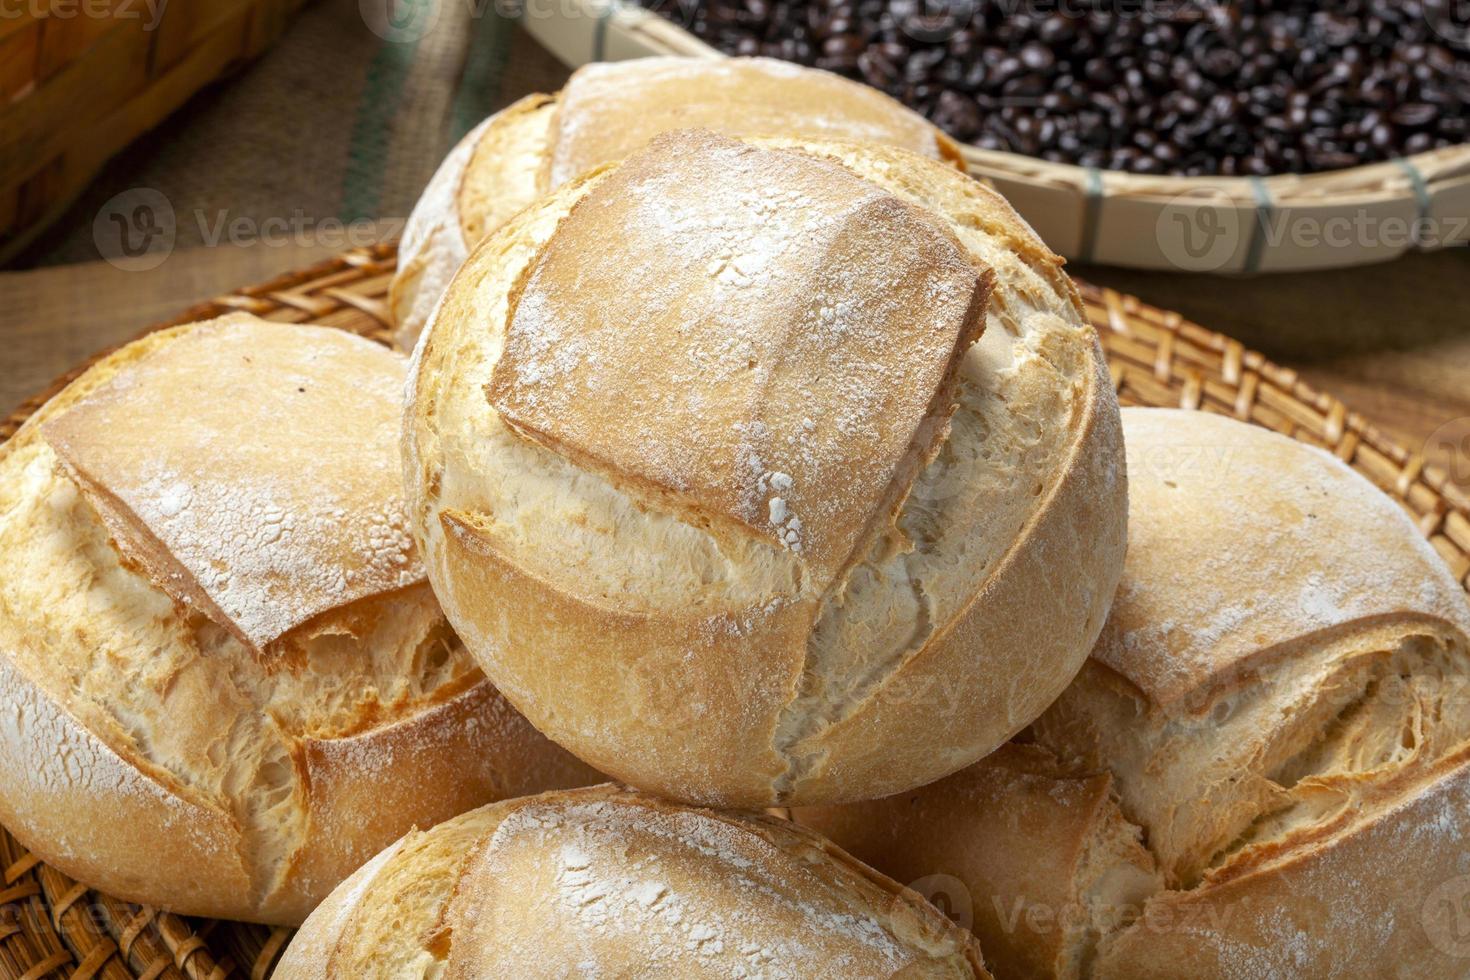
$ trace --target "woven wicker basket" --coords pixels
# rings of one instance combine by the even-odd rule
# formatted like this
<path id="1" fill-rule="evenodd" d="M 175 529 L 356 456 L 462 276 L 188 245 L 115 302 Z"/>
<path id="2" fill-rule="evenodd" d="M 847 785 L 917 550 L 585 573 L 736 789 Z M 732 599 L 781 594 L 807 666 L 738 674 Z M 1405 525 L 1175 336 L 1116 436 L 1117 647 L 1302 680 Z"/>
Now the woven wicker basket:
<path id="1" fill-rule="evenodd" d="M 1126 404 L 1181 407 L 1234 416 L 1331 450 L 1399 501 L 1470 591 L 1470 502 L 1441 472 L 1383 436 L 1336 399 L 1312 390 L 1294 375 L 1231 340 L 1124 295 L 1082 284 L 1087 311 L 1103 342 L 1120 400 Z M 289 930 L 185 918 L 120 902 L 91 891 L 28 854 L 11 836 L 0 829 L 0 977 L 33 979 L 43 977 L 156 978 L 267 977 L 289 938 Z M 171 322 L 180 324 L 237 310 L 288 322 L 313 321 L 387 342 L 385 297 L 396 254 L 390 245 L 351 251 L 322 264 L 197 305 Z M 82 371 L 84 363 L 0 422 L 0 442 L 10 437 L 30 413 Z"/>
<path id="2" fill-rule="evenodd" d="M 25 0 L 7 5 L 11 14 L 0 17 L 0 263 L 17 253 L 72 202 L 107 159 L 168 116 L 203 86 L 243 61 L 259 54 L 283 32 L 290 16 L 305 0 Z"/>
<path id="3" fill-rule="evenodd" d="M 1283 175 L 1264 178 L 1188 178 L 1143 176 L 1053 163 L 1017 154 L 961 147 L 973 175 L 989 178 L 1055 251 L 1078 261 L 1138 268 L 1218 273 L 1291 271 L 1352 266 L 1389 260 L 1413 249 L 1431 249 L 1470 242 L 1470 144 L 1422 153 L 1402 160 L 1307 176 Z M 662 16 L 619 0 L 563 0 L 557 3 L 525 3 L 520 23 L 558 58 L 569 65 L 656 55 L 721 57 L 720 52 Z"/>

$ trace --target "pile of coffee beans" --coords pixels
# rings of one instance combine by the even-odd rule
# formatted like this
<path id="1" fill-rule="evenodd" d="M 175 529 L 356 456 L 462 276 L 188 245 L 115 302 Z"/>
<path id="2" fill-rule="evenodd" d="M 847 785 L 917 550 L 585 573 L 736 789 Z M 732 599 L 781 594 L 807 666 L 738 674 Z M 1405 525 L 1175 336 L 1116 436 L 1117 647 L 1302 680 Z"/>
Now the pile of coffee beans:
<path id="1" fill-rule="evenodd" d="M 1328 171 L 1466 142 L 1470 110 L 1470 17 L 1466 0 L 887 0 L 639 0 L 728 54 L 768 56 L 827 69 L 870 83 L 919 111 L 961 141 L 1050 160 L 1145 174 L 1256 175 Z"/>

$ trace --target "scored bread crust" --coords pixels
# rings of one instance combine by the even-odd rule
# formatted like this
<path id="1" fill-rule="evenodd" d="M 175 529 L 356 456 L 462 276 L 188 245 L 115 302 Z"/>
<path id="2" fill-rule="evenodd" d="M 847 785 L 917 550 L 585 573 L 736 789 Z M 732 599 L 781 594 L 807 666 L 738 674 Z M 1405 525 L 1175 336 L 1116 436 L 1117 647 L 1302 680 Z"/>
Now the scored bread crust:
<path id="1" fill-rule="evenodd" d="M 202 323 L 139 361 L 42 426 L 40 432 L 105 525 L 125 561 L 188 607 L 200 610 L 258 653 L 315 618 L 370 596 L 392 593 L 425 580 L 404 523 L 398 462 L 392 454 L 362 451 L 362 446 L 388 445 L 400 411 L 402 358 L 356 335 L 259 321 L 240 315 Z M 311 425 L 279 426 L 282 417 L 310 418 Z"/>
<path id="2" fill-rule="evenodd" d="M 734 814 L 684 807 L 607 784 L 492 804 L 398 841 L 340 886 L 304 924 L 274 973 L 285 980 L 571 974 L 647 975 L 651 971 L 694 977 L 894 975 L 920 977 L 987 977 L 978 944 L 920 897 L 850 857 L 830 842 L 789 822 L 758 813 Z"/>
<path id="3" fill-rule="evenodd" d="M 412 350 L 451 277 L 482 238 L 524 207 L 576 176 L 561 157 L 563 132 L 584 130 L 583 103 L 596 112 L 597 152 L 578 151 L 574 169 L 610 162 L 633 151 L 651 135 L 650 120 L 660 128 L 707 127 L 728 134 L 883 140 L 908 146 L 964 169 L 963 158 L 953 141 L 918 115 L 877 90 L 825 72 L 762 58 L 716 60 L 652 57 L 610 64 L 596 63 L 578 69 L 561 93 L 527 96 L 481 123 L 461 140 L 440 165 L 411 214 L 399 247 L 399 265 L 390 288 L 389 305 L 395 324 L 395 340 L 401 349 Z M 736 102 L 710 94 L 708 79 L 733 73 L 756 76 L 763 92 L 782 95 L 774 118 L 751 112 L 750 93 Z M 642 83 L 642 75 L 662 76 L 675 72 L 689 76 L 655 90 Z M 782 116 L 805 116 L 800 125 Z M 569 92 L 574 97 L 570 107 L 562 104 Z M 854 106 L 838 108 L 838 97 Z"/>
<path id="4" fill-rule="evenodd" d="M 607 175 L 564 219 L 510 299 L 515 308 L 486 394 L 498 416 L 520 434 L 586 470 L 600 473 L 627 494 L 721 536 L 755 534 L 799 554 L 807 576 L 824 585 L 866 554 L 875 534 L 892 534 L 885 526 L 948 431 L 961 363 L 982 330 L 992 275 L 933 214 L 819 158 L 696 132 L 660 137 Z M 771 207 L 762 199 L 773 185 L 801 207 Z"/>
<path id="5" fill-rule="evenodd" d="M 1470 883 L 1470 607 L 1454 578 L 1397 505 L 1331 455 L 1259 428 L 1202 414 L 1126 408 L 1134 541 L 1113 613 L 1086 668 L 1025 737 L 949 780 L 888 801 L 796 812 L 796 817 L 894 875 L 953 874 L 970 890 L 979 934 L 995 967 L 1016 976 L 1116 978 L 1190 976 L 1435 977 L 1459 973 L 1466 951 L 1452 918 Z M 1090 840 L 1114 842 L 1060 875 L 1018 879 L 1015 863 L 1042 865 Z M 1005 762 L 1021 753 L 1047 758 L 1052 768 L 1020 773 Z M 1075 797 L 1079 779 L 1107 789 L 1102 797 Z M 984 807 L 955 789 L 987 785 Z M 889 839 L 924 841 L 888 853 L 881 845 Z M 1259 614 L 1239 619 L 1227 610 L 1236 604 Z M 1070 930 L 1057 925 L 1062 909 L 1074 913 Z"/>
<path id="6" fill-rule="evenodd" d="M 69 535 L 80 535 L 111 568 L 97 571 L 127 593 L 92 592 L 98 619 L 73 613 L 76 596 L 54 604 L 41 582 L 52 554 L 23 576 L 7 573 L 9 598 L 0 600 L 0 688 L 9 707 L 0 716 L 0 820 L 33 854 L 89 885 L 120 897 L 185 913 L 293 925 L 362 861 L 415 822 L 435 821 L 495 798 L 596 781 L 598 775 L 537 734 L 474 669 L 447 629 L 426 582 L 363 599 L 313 620 L 261 655 L 178 603 L 114 550 L 100 519 L 74 491 L 51 529 L 0 520 L 0 535 L 8 544 L 47 536 L 25 548 L 74 548 Z M 0 450 L 0 500 L 38 514 L 62 505 L 35 499 L 38 493 L 64 493 L 69 478 L 40 433 L 45 424 L 127 369 L 196 328 L 192 325 L 153 333 L 100 361 L 48 402 Z M 366 663 L 357 682 L 352 664 L 369 659 L 358 635 L 383 643 L 416 643 L 417 631 L 444 648 L 445 663 L 437 676 L 404 653 L 405 670 L 428 670 L 419 696 L 373 690 Z M 274 675 L 298 676 L 318 670 L 327 680 L 296 702 L 286 684 L 268 705 L 246 707 L 235 692 Z M 98 650 L 97 661 L 77 676 L 77 690 L 57 687 L 64 677 L 34 660 L 33 642 L 52 642 L 47 659 L 76 661 L 74 646 Z M 313 710 L 307 699 L 337 697 L 355 683 L 364 699 L 324 726 L 308 722 Z M 289 735 L 278 758 L 242 732 L 262 716 Z M 67 617 L 64 641 L 34 620 L 39 611 Z M 260 769 L 233 769 L 229 755 L 259 755 Z M 125 605 L 137 635 L 114 628 Z M 387 621 L 404 623 L 399 637 Z"/>
<path id="7" fill-rule="evenodd" d="M 859 857 L 938 901 L 951 917 L 977 935 L 989 963 L 1009 978 L 1043 978 L 1080 975 L 1082 949 L 1093 943 L 1110 910 L 1141 902 L 1162 887 L 1151 857 L 1138 840 L 1137 830 L 1117 816 L 1111 777 L 1106 773 L 1066 767 L 1050 752 L 1036 745 L 1011 742 L 976 764 L 922 789 L 856 805 L 794 809 L 793 820 L 833 839 Z M 1100 857 L 1106 862 L 1106 875 L 1095 874 Z"/>
<path id="8" fill-rule="evenodd" d="M 824 159 L 941 218 L 995 278 L 985 333 L 963 360 L 952 434 L 915 482 L 896 520 L 912 551 L 871 555 L 847 576 L 840 599 L 801 593 L 802 574 L 795 556 L 762 540 L 722 538 L 627 497 L 615 485 L 510 432 L 485 399 L 517 283 L 568 214 L 612 170 L 605 167 L 554 193 L 487 238 L 453 282 L 414 358 L 404 443 L 412 527 L 446 613 L 505 695 L 543 731 L 616 778 L 684 800 L 752 806 L 872 797 L 930 781 L 968 765 L 1029 723 L 1074 675 L 1101 627 L 1123 558 L 1126 488 L 1116 404 L 1098 343 L 1060 263 L 999 196 L 936 161 L 873 145 L 751 140 Z"/>

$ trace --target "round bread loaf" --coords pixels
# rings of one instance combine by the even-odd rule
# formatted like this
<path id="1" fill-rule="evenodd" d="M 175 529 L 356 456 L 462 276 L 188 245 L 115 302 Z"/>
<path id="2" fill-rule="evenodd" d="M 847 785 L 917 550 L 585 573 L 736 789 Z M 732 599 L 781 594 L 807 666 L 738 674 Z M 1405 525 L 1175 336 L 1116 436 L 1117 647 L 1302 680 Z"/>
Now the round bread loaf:
<path id="1" fill-rule="evenodd" d="M 677 799 L 745 807 L 870 798 L 928 782 L 978 760 L 1034 719 L 1075 675 L 1101 627 L 1122 566 L 1126 485 L 1117 408 L 1100 349 L 1060 263 L 998 195 L 944 165 L 905 151 L 869 144 L 740 141 L 698 131 L 664 134 L 635 156 L 567 185 L 492 233 L 453 280 L 412 368 L 405 445 L 412 525 L 446 614 L 499 689 L 543 732 L 615 778 Z"/>
<path id="2" fill-rule="evenodd" d="M 1000 976 L 1052 978 L 1442 977 L 1463 975 L 1469 952 L 1459 920 L 1470 879 L 1470 605 L 1442 561 L 1399 506 L 1333 456 L 1264 429 L 1202 413 L 1130 408 L 1123 413 L 1131 492 L 1130 551 L 1110 619 L 1087 667 L 1020 743 L 934 785 L 875 803 L 797 811 L 796 817 L 896 878 L 941 890 L 964 911 Z"/>
<path id="3" fill-rule="evenodd" d="M 313 913 L 285 953 L 274 975 L 279 980 L 399 980 L 406 977 L 513 977 L 848 978 L 864 977 L 987 978 L 975 940 L 918 896 L 849 857 L 825 840 L 785 821 L 758 814 L 738 815 L 685 807 L 606 785 L 492 804 L 400 840 L 362 868 Z"/>
<path id="4" fill-rule="evenodd" d="M 0 819 L 33 854 L 110 895 L 190 914 L 295 924 L 362 862 L 413 825 L 440 820 L 491 800 L 596 781 L 597 775 L 535 732 L 488 684 L 447 625 L 428 586 L 407 530 L 396 445 L 405 363 L 399 355 L 335 329 L 267 323 L 239 315 L 153 334 L 104 359 L 55 396 L 0 452 Z"/>
<path id="5" fill-rule="evenodd" d="M 729 135 L 761 135 L 874 141 L 894 145 L 964 167 L 957 145 L 920 116 L 876 89 L 830 73 L 765 58 L 710 59 L 662 57 L 586 65 L 573 73 L 561 93 L 524 97 L 472 130 L 444 160 L 411 215 L 403 235 L 389 301 L 400 347 L 411 349 L 450 278 L 482 238 L 528 204 L 591 168 L 621 159 L 658 134 L 673 129 L 703 128 Z"/>

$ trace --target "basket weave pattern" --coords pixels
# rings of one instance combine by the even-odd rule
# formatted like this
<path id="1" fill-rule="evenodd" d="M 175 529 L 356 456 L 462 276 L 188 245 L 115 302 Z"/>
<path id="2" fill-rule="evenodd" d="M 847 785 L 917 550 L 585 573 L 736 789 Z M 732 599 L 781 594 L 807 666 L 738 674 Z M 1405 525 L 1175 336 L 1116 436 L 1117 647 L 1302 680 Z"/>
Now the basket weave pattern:
<path id="1" fill-rule="evenodd" d="M 1327 449 L 1365 475 L 1405 507 L 1466 589 L 1470 591 L 1470 500 L 1420 455 L 1401 447 L 1331 396 L 1314 391 L 1294 374 L 1227 338 L 1133 298 L 1082 283 L 1085 307 L 1106 351 L 1112 379 L 1122 404 L 1204 410 L 1248 421 Z M 54 976 L 132 980 L 267 977 L 290 937 L 289 929 L 186 918 L 112 899 L 86 888 L 28 853 L 14 838 L 0 829 L 0 976 L 28 980 Z M 386 342 L 389 335 L 385 297 L 396 259 L 392 245 L 350 251 L 330 261 L 199 304 L 165 326 L 241 311 L 276 321 L 322 323 Z M 82 364 L 0 422 L 0 442 L 9 438 L 32 412 L 86 368 Z"/>

